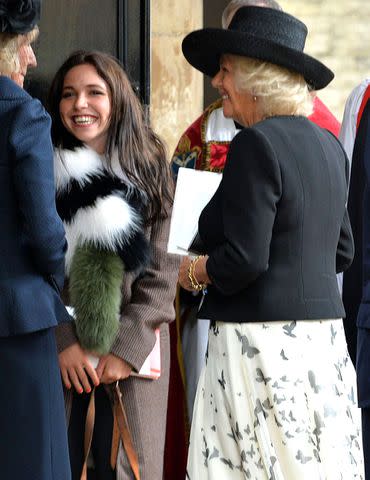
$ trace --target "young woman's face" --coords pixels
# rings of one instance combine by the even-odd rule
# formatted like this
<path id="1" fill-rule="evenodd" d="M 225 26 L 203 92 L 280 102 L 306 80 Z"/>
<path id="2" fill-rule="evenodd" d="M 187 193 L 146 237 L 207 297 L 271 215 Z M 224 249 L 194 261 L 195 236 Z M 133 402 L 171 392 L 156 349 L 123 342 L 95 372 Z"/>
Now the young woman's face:
<path id="1" fill-rule="evenodd" d="M 106 145 L 111 113 L 111 101 L 109 88 L 107 84 L 98 74 L 94 66 L 88 64 L 84 64 L 72 68 L 65 76 L 59 108 L 61 119 L 66 129 L 79 140 L 100 154 L 104 154 Z"/>

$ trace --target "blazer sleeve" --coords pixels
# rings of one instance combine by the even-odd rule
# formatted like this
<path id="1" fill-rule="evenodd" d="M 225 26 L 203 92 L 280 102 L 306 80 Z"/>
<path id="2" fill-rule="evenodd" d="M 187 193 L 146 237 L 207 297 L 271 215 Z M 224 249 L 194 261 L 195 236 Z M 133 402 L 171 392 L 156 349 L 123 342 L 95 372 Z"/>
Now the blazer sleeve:
<path id="1" fill-rule="evenodd" d="M 58 289 L 62 288 L 64 269 L 64 256 L 66 248 L 66 241 L 62 222 L 57 213 L 55 203 L 55 194 L 53 164 L 53 152 L 50 135 L 51 119 L 37 99 L 30 99 L 21 104 L 16 112 L 14 124 L 10 129 L 9 142 L 13 168 L 13 178 L 19 208 L 26 234 L 27 243 L 30 247 L 36 268 L 53 283 L 56 277 Z"/>
<path id="2" fill-rule="evenodd" d="M 123 310 L 119 331 L 110 352 L 123 359 L 131 365 L 138 371 L 153 348 L 155 343 L 155 336 L 154 331 L 160 324 L 174 320 L 175 316 L 174 303 L 180 259 L 177 255 L 167 254 L 167 247 L 170 217 L 157 221 L 151 228 L 150 233 L 151 255 L 151 264 L 144 274 L 133 283 L 130 303 Z"/>
<path id="3" fill-rule="evenodd" d="M 345 213 L 341 227 L 339 240 L 337 249 L 336 260 L 336 273 L 344 272 L 346 270 L 351 266 L 354 256 L 354 244 L 350 222 L 348 212 L 346 208 Z"/>
<path id="4" fill-rule="evenodd" d="M 232 141 L 221 184 L 222 204 L 221 210 L 225 241 L 211 252 L 206 267 L 209 276 L 214 286 L 225 295 L 231 295 L 245 288 L 268 269 L 270 244 L 278 202 L 282 192 L 282 185 L 279 165 L 270 143 L 262 133 L 255 129 L 244 129 Z"/>
<path id="5" fill-rule="evenodd" d="M 336 260 L 336 273 L 342 272 L 348 269 L 353 261 L 354 255 L 354 242 L 352 232 L 351 225 L 348 212 L 346 207 L 343 219 L 340 232 L 340 236 L 337 249 Z M 345 165 L 346 181 L 347 187 L 349 182 L 349 161 L 345 152 L 343 148 L 343 152 L 345 157 Z"/>

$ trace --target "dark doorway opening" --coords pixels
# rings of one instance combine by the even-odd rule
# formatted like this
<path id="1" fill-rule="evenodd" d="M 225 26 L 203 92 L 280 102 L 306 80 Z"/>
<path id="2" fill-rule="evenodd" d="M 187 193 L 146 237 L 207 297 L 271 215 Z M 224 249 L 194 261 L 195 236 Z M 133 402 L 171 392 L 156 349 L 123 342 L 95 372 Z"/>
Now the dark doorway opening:
<path id="1" fill-rule="evenodd" d="M 38 68 L 30 70 L 25 87 L 32 95 L 38 97 L 44 103 L 51 80 L 56 71 L 68 55 L 77 49 L 99 50 L 112 54 L 122 62 L 131 80 L 135 90 L 145 106 L 150 104 L 150 0 L 49 0 L 43 4 L 40 26 L 40 35 L 35 45 L 35 51 L 38 62 Z"/>

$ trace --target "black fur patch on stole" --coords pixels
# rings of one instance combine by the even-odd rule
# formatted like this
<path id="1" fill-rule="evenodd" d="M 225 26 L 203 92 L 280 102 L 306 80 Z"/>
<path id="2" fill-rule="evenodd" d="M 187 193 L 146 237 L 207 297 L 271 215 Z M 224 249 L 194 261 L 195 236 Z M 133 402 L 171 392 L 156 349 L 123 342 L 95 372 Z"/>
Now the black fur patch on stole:
<path id="1" fill-rule="evenodd" d="M 137 271 L 142 272 L 149 265 L 150 259 L 150 251 L 148 241 L 142 231 L 136 231 L 130 238 L 128 242 L 121 246 L 117 247 L 117 255 L 119 255 L 123 262 L 125 266 L 126 271 Z"/>
<path id="2" fill-rule="evenodd" d="M 133 187 L 129 187 L 119 178 L 111 175 L 106 171 L 99 174 L 89 176 L 89 181 L 81 185 L 77 180 L 72 179 L 67 188 L 56 194 L 56 203 L 58 214 L 64 222 L 69 223 L 73 218 L 79 209 L 93 206 L 97 199 L 111 195 L 112 193 L 121 195 L 127 202 L 132 207 L 139 213 L 143 214 L 143 200 L 138 190 Z"/>

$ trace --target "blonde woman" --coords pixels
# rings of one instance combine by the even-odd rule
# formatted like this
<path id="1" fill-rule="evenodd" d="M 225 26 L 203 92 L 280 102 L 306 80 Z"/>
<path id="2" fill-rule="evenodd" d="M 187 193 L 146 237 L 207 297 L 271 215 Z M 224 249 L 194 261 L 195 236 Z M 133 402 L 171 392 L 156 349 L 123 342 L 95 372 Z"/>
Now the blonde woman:
<path id="1" fill-rule="evenodd" d="M 353 258 L 353 242 L 346 206 L 348 168 L 345 154 L 336 137 L 306 119 L 312 110 L 312 90 L 322 89 L 332 80 L 333 74 L 324 64 L 302 52 L 308 30 L 303 23 L 286 13 L 268 8 L 244 7 L 237 11 L 227 30 L 206 29 L 190 33 L 183 42 L 183 52 L 190 64 L 209 76 L 223 99 L 223 113 L 244 127 L 231 143 L 222 181 L 219 188 L 200 216 L 199 233 L 204 245 L 204 256 L 184 260 L 180 269 L 180 284 L 188 290 L 203 290 L 205 295 L 197 316 L 211 320 L 207 360 L 199 381 L 191 431 L 187 478 L 191 480 L 230 479 L 286 480 L 307 479 L 364 479 L 359 417 L 355 402 L 355 375 L 347 352 L 342 322 L 344 312 L 335 274 L 348 268 Z"/>
<path id="2" fill-rule="evenodd" d="M 63 397 L 53 328 L 59 323 L 70 319 L 59 296 L 59 290 L 63 285 L 64 254 L 66 247 L 63 225 L 56 212 L 53 176 L 53 154 L 50 136 L 50 119 L 39 101 L 32 98 L 22 89 L 28 67 L 36 67 L 36 59 L 30 43 L 36 38 L 40 7 L 40 1 L 0 1 L 0 221 L 1 227 L 0 250 L 0 433 L 0 475 L 2 480 L 26 479 L 31 480 L 69 480 L 70 474 Z"/>

